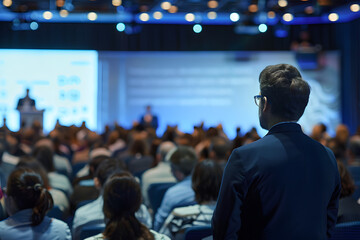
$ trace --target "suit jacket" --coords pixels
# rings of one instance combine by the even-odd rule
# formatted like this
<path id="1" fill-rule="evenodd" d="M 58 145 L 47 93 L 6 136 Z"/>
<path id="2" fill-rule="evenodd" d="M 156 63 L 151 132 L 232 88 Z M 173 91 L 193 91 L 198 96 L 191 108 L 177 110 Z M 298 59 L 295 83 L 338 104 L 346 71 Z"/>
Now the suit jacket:
<path id="1" fill-rule="evenodd" d="M 329 149 L 305 135 L 297 123 L 281 123 L 272 127 L 265 137 L 251 144 L 243 146 L 234 150 L 225 169 L 216 209 L 212 220 L 214 239 L 302 239 L 327 239 L 335 226 L 338 208 L 338 200 L 340 192 L 340 180 L 335 157 Z"/>

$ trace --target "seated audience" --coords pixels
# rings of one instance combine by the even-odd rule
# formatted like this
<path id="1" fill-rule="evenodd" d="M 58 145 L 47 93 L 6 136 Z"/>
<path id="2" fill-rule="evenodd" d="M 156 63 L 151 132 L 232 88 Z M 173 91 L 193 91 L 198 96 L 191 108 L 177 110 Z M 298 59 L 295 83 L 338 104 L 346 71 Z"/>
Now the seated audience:
<path id="1" fill-rule="evenodd" d="M 75 240 L 80 239 L 80 234 L 81 228 L 85 225 L 90 224 L 102 223 L 104 222 L 103 207 L 103 196 L 102 194 L 95 200 L 77 209 L 74 216 L 72 228 L 73 239 Z M 109 158 L 102 161 L 97 170 L 95 176 L 94 181 L 95 185 L 99 190 L 103 191 L 103 187 L 107 179 L 112 175 L 116 173 L 124 171 L 122 162 L 111 158 Z M 136 218 L 146 226 L 151 228 L 151 217 L 145 205 L 141 205 L 139 209 L 135 214 Z"/>
<path id="2" fill-rule="evenodd" d="M 9 177 L 5 194 L 6 209 L 10 217 L 5 220 L 0 222 L 0 239 L 13 240 L 23 239 L 32 240 L 41 240 L 56 239 L 60 240 L 71 239 L 70 231 L 67 225 L 63 222 L 59 220 L 50 218 L 46 216 L 47 211 L 53 207 L 53 200 L 50 194 L 46 189 L 40 176 L 32 170 L 24 168 L 20 168 L 13 171 Z"/>
<path id="3" fill-rule="evenodd" d="M 168 141 L 161 143 L 159 147 L 158 148 L 156 158 L 157 164 L 158 162 L 157 166 L 144 172 L 143 176 L 142 177 L 142 192 L 145 204 L 149 206 L 148 191 L 149 186 L 154 183 L 161 183 L 176 182 L 176 180 L 171 172 L 171 170 L 169 160 L 166 156 L 168 152 L 174 148 L 175 148 L 175 144 L 169 141 Z"/>
<path id="4" fill-rule="evenodd" d="M 122 159 L 131 173 L 135 175 L 138 175 L 149 169 L 153 166 L 153 158 L 149 155 L 148 146 L 145 140 L 145 139 L 141 138 L 137 138 L 130 144 L 129 149 L 129 155 L 125 157 Z"/>
<path id="5" fill-rule="evenodd" d="M 60 174 L 55 171 L 53 155 L 53 151 L 47 146 L 36 146 L 32 154 L 36 159 L 40 162 L 47 172 L 50 184 L 50 186 L 56 189 L 62 190 L 67 196 L 70 196 L 72 192 L 73 191 L 72 186 L 68 178 L 64 175 Z"/>
<path id="6" fill-rule="evenodd" d="M 195 167 L 192 176 L 192 187 L 195 193 L 195 199 L 197 204 L 185 207 L 175 208 L 166 220 L 160 232 L 176 239 L 183 239 L 183 234 L 188 227 L 210 225 L 221 183 L 223 170 L 220 164 L 211 160 L 206 160 L 199 162 Z"/>
<path id="7" fill-rule="evenodd" d="M 352 196 L 355 190 L 355 187 L 354 182 L 350 174 L 342 162 L 338 161 L 337 160 L 338 166 L 338 168 L 341 180 L 341 190 L 340 194 L 338 214 L 337 223 L 351 222 L 356 221 L 360 221 L 360 206 Z"/>
<path id="8" fill-rule="evenodd" d="M 212 137 L 211 143 L 209 147 L 209 158 L 212 159 L 217 162 L 224 168 L 225 168 L 227 161 L 231 153 L 231 146 L 228 140 L 222 137 L 214 137 L 213 139 Z"/>
<path id="9" fill-rule="evenodd" d="M 348 145 L 347 156 L 348 157 L 347 164 L 351 166 L 356 166 L 360 167 L 360 138 L 359 136 L 355 136 L 351 138 Z"/>
<path id="10" fill-rule="evenodd" d="M 65 217 L 69 212 L 69 203 L 68 199 L 65 194 L 65 193 L 60 190 L 52 188 L 49 183 L 49 180 L 46 171 L 42 165 L 37 160 L 32 157 L 28 156 L 23 156 L 22 158 L 21 156 L 19 163 L 17 164 L 17 168 L 28 168 L 32 170 L 36 173 L 39 174 L 43 181 L 43 183 L 44 187 L 48 190 L 52 197 L 53 198 L 54 206 L 57 206 L 63 212 Z"/>
<path id="11" fill-rule="evenodd" d="M 92 237 L 86 239 L 89 240 L 103 239 L 112 240 L 126 239 L 156 240 L 168 240 L 169 238 L 152 230 L 150 230 L 138 220 L 135 214 L 139 209 L 141 205 L 141 192 L 139 183 L 131 176 L 121 176 L 116 174 L 109 179 L 105 185 L 104 190 L 103 209 L 106 225 L 104 232 Z"/>
<path id="12" fill-rule="evenodd" d="M 193 190 L 191 187 L 191 173 L 194 167 L 198 160 L 195 152 L 193 148 L 188 147 L 184 146 L 180 146 L 171 152 L 169 152 L 169 156 L 173 175 L 177 179 L 178 183 L 172 187 L 167 190 L 162 201 L 161 205 L 158 210 L 155 216 L 154 226 L 154 230 L 157 231 L 161 228 L 165 220 L 171 212 L 175 207 L 184 206 L 194 203 L 194 197 L 195 195 Z"/>

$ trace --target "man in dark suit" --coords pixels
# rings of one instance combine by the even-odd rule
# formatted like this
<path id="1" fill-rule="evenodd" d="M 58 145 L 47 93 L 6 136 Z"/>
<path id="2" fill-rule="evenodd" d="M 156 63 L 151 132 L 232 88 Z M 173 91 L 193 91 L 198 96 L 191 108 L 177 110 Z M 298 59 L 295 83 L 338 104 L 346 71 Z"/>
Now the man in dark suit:
<path id="1" fill-rule="evenodd" d="M 335 158 L 330 150 L 304 134 L 297 122 L 302 115 L 308 102 L 310 87 L 302 78 L 299 72 L 295 67 L 285 64 L 267 66 L 261 73 L 259 78 L 261 94 L 254 97 L 259 109 L 259 118 L 261 127 L 270 131 L 265 137 L 253 143 L 235 149 L 231 155 L 225 169 L 216 209 L 212 220 L 214 239 L 294 239 L 327 239 L 331 234 L 336 222 L 340 189 L 340 181 Z"/>
<path id="2" fill-rule="evenodd" d="M 152 113 L 150 104 L 147 106 L 146 107 L 146 113 L 141 117 L 140 124 L 143 128 L 152 128 L 156 130 L 158 127 L 158 117 Z"/>
<path id="3" fill-rule="evenodd" d="M 30 99 L 29 93 L 29 89 L 26 89 L 26 95 L 25 97 L 18 100 L 17 108 L 15 109 L 20 110 L 35 110 L 35 100 L 31 98 Z"/>

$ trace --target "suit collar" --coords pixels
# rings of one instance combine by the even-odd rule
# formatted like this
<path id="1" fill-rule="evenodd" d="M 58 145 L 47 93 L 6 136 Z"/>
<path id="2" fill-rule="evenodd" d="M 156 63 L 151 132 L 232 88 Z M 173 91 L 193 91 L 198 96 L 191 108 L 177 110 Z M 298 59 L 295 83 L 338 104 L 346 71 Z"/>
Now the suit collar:
<path id="1" fill-rule="evenodd" d="M 281 122 L 283 123 L 279 123 L 273 126 L 266 135 L 275 134 L 273 133 L 290 132 L 301 132 L 302 134 L 302 130 L 300 125 L 294 122 Z"/>

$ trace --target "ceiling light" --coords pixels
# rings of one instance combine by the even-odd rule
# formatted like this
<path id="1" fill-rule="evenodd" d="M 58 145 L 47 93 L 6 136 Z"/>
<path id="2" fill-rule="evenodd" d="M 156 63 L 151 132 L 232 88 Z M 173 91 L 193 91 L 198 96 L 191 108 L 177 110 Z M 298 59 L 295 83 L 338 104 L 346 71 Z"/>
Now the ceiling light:
<path id="1" fill-rule="evenodd" d="M 165 10 L 169 10 L 171 7 L 171 3 L 169 2 L 162 2 L 161 4 L 161 8 Z"/>
<path id="2" fill-rule="evenodd" d="M 63 9 L 62 10 L 61 9 L 59 13 L 61 17 L 67 17 L 69 13 L 67 10 Z"/>
<path id="3" fill-rule="evenodd" d="M 358 4 L 353 4 L 350 6 L 350 10 L 353 12 L 357 12 L 360 11 L 360 5 Z"/>
<path id="4" fill-rule="evenodd" d="M 43 18 L 47 20 L 50 20 L 53 16 L 52 12 L 48 11 L 45 11 L 43 14 Z"/>
<path id="5" fill-rule="evenodd" d="M 254 13 L 258 11 L 258 6 L 255 4 L 251 4 L 251 6 L 250 4 L 248 8 L 249 12 L 250 12 Z"/>
<path id="6" fill-rule="evenodd" d="M 208 5 L 209 8 L 217 8 L 218 6 L 218 2 L 214 0 L 210 0 L 207 5 Z"/>
<path id="7" fill-rule="evenodd" d="M 267 26 L 266 24 L 260 24 L 258 28 L 261 33 L 262 33 L 266 32 L 268 27 Z"/>
<path id="8" fill-rule="evenodd" d="M 3 0 L 3 5 L 6 7 L 10 7 L 12 4 L 12 0 Z"/>
<path id="9" fill-rule="evenodd" d="M 145 22 L 149 20 L 150 18 L 150 17 L 148 13 L 141 13 L 139 17 L 140 20 Z"/>
<path id="10" fill-rule="evenodd" d="M 193 27 L 193 31 L 196 33 L 200 33 L 202 30 L 202 26 L 199 24 L 195 24 Z"/>
<path id="11" fill-rule="evenodd" d="M 216 19 L 217 15 L 217 13 L 213 11 L 207 13 L 207 17 L 210 19 Z"/>
<path id="12" fill-rule="evenodd" d="M 269 11 L 267 14 L 268 18 L 272 19 L 275 18 L 276 15 L 274 11 Z"/>
<path id="13" fill-rule="evenodd" d="M 158 20 L 162 18 L 163 16 L 163 14 L 161 12 L 157 11 L 153 13 L 153 17 Z"/>
<path id="14" fill-rule="evenodd" d="M 338 20 L 339 19 L 339 15 L 336 13 L 331 13 L 330 15 L 329 13 L 328 19 L 332 22 L 334 22 Z"/>
<path id="15" fill-rule="evenodd" d="M 91 21 L 95 21 L 97 18 L 97 14 L 94 12 L 89 12 L 87 16 L 87 18 Z"/>
<path id="16" fill-rule="evenodd" d="M 168 11 L 170 13 L 176 13 L 178 11 L 178 7 L 173 5 L 172 5 Z"/>
<path id="17" fill-rule="evenodd" d="M 116 7 L 120 6 L 122 3 L 122 1 L 120 0 L 112 0 L 112 5 Z"/>
<path id="18" fill-rule="evenodd" d="M 189 22 L 191 22 L 195 20 L 195 15 L 193 13 L 189 13 L 185 15 L 185 20 Z"/>
<path id="19" fill-rule="evenodd" d="M 289 22 L 293 20 L 293 15 L 289 13 L 287 13 L 283 15 L 283 20 L 287 22 Z"/>
<path id="20" fill-rule="evenodd" d="M 230 14 L 230 20 L 233 22 L 235 22 L 239 21 L 240 17 L 241 16 L 237 13 L 234 12 Z"/>
<path id="21" fill-rule="evenodd" d="M 278 3 L 279 6 L 282 7 L 286 7 L 288 4 L 289 3 L 285 0 L 279 0 Z"/>
<path id="22" fill-rule="evenodd" d="M 122 32 L 126 29 L 126 27 L 124 23 L 118 23 L 116 26 L 117 31 Z"/>

